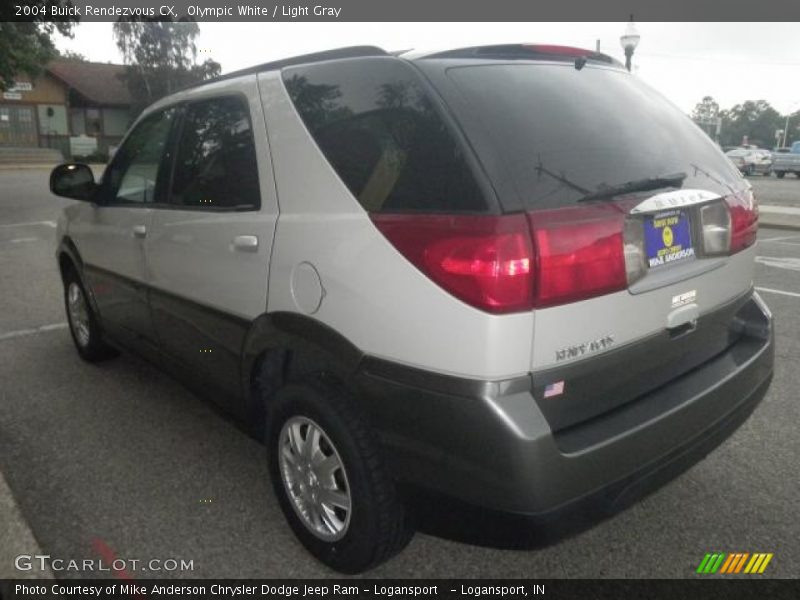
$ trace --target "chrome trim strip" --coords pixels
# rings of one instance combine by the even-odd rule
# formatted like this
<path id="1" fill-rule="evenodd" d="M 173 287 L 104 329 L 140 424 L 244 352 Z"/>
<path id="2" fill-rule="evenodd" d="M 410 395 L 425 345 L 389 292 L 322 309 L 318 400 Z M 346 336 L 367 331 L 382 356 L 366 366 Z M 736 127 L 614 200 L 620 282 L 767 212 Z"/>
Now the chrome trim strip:
<path id="1" fill-rule="evenodd" d="M 720 198 L 722 197 L 718 194 L 707 190 L 693 189 L 680 189 L 654 195 L 646 199 L 631 210 L 631 214 L 637 214 L 648 213 L 694 205 Z"/>

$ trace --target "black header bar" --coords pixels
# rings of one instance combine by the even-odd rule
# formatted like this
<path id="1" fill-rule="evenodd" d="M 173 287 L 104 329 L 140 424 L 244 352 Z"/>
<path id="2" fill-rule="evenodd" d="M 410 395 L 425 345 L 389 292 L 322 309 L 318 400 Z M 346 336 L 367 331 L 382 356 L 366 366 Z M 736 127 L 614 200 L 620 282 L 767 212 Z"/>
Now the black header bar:
<path id="1" fill-rule="evenodd" d="M 184 0 L 73 0 L 69 9 L 47 5 L 54 3 L 19 0 L 3 0 L 0 10 L 0 20 L 29 20 L 34 19 L 63 20 L 76 17 L 83 22 L 144 18 L 167 20 L 190 19 L 200 22 L 273 21 L 369 22 L 384 21 L 484 22 L 523 21 L 627 21 L 631 13 L 637 21 L 800 21 L 800 3 L 783 0 L 728 0 L 724 3 L 717 0 L 498 0 L 490 2 L 483 0 L 331 0 L 297 1 L 265 0 L 239 1 L 214 0 L 207 2 Z M 43 14 L 30 4 L 42 4 Z"/>

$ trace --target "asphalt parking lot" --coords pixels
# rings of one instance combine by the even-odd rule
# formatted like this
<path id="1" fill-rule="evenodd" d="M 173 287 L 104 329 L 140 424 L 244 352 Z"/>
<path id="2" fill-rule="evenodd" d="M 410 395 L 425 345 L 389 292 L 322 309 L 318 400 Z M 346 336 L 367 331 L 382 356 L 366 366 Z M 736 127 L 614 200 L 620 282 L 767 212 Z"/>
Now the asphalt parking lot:
<path id="1" fill-rule="evenodd" d="M 800 207 L 800 178 L 788 173 L 783 179 L 779 179 L 773 175 L 768 177 L 757 175 L 750 176 L 748 179 L 753 187 L 754 192 L 759 200 L 774 205 L 796 207 Z"/>
<path id="2" fill-rule="evenodd" d="M 46 169 L 0 170 L 0 466 L 17 505 L 45 554 L 64 559 L 104 558 L 193 560 L 193 571 L 132 573 L 136 577 L 322 577 L 332 575 L 299 546 L 285 523 L 266 478 L 262 447 L 205 403 L 151 365 L 127 354 L 95 367 L 80 361 L 64 324 L 61 287 L 53 255 L 54 220 L 65 202 L 48 195 Z M 384 577 L 690 577 L 707 551 L 775 553 L 764 577 L 797 577 L 800 573 L 800 520 L 798 516 L 800 440 L 798 433 L 800 368 L 800 231 L 761 230 L 755 283 L 775 315 L 777 364 L 774 382 L 765 400 L 750 419 L 723 446 L 678 479 L 621 514 L 577 536 L 543 549 L 519 551 L 482 548 L 418 533 L 404 553 L 369 574 Z M 800 205 L 800 181 L 790 176 L 782 180 L 751 178 L 762 203 Z M 88 573 L 61 572 L 58 577 L 92 576 Z"/>

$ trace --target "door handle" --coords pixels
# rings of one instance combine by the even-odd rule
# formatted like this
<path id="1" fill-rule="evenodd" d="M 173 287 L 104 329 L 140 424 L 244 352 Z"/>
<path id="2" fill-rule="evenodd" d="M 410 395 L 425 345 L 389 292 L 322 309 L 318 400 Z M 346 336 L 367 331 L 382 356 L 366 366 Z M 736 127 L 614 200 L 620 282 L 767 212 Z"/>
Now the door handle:
<path id="1" fill-rule="evenodd" d="M 145 238 L 147 233 L 146 226 L 144 225 L 136 225 L 134 226 L 133 227 L 133 231 L 134 237 L 139 238 Z"/>
<path id="2" fill-rule="evenodd" d="M 256 252 L 258 249 L 258 237 L 253 235 L 241 235 L 235 237 L 233 241 L 233 248 L 238 251 L 249 252 Z"/>

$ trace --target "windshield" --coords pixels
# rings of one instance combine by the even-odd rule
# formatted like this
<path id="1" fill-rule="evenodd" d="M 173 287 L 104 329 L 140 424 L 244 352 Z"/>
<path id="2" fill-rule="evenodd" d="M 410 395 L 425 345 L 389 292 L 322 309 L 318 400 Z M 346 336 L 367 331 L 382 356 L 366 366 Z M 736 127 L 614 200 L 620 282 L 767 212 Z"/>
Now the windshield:
<path id="1" fill-rule="evenodd" d="M 634 76 L 620 70 L 589 66 L 577 71 L 572 65 L 534 64 L 530 63 L 484 64 L 450 67 L 446 73 L 467 104 L 453 102 L 455 112 L 462 112 L 460 120 L 483 162 L 493 180 L 510 178 L 518 198 L 510 203 L 501 198 L 505 206 L 522 204 L 525 208 L 559 207 L 576 203 L 581 197 L 629 182 L 652 178 L 663 178 L 665 174 L 686 173 L 681 187 L 705 189 L 723 195 L 743 185 L 737 170 L 708 136 L 677 108 Z"/>

